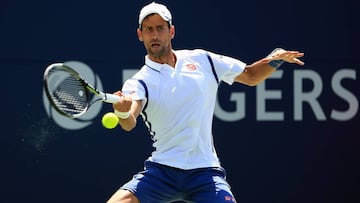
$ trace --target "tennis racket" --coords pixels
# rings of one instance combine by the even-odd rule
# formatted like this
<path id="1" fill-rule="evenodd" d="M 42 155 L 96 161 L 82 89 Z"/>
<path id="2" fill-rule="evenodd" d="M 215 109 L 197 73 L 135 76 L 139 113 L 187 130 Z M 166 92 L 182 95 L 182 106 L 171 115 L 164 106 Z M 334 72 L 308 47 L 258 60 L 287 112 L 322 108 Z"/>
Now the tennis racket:
<path id="1" fill-rule="evenodd" d="M 77 118 L 84 114 L 88 110 L 90 106 L 96 102 L 101 101 L 109 103 L 115 103 L 119 101 L 120 97 L 116 95 L 102 92 L 98 90 L 86 82 L 79 73 L 74 70 L 68 66 L 62 63 L 54 63 L 47 67 L 44 73 L 44 86 L 46 94 L 53 108 L 61 114 L 70 118 Z"/>

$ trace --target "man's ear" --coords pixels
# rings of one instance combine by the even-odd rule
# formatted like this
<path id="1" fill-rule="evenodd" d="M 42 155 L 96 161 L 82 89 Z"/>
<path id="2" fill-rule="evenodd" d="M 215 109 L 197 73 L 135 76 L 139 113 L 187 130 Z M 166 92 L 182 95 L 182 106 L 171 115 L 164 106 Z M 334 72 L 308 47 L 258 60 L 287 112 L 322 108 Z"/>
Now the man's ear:
<path id="1" fill-rule="evenodd" d="M 143 39 L 142 34 L 140 29 L 138 27 L 137 32 L 137 33 L 139 41 L 143 41 Z"/>
<path id="2" fill-rule="evenodd" d="M 172 25 L 170 28 L 170 34 L 172 40 L 175 36 L 175 26 Z"/>

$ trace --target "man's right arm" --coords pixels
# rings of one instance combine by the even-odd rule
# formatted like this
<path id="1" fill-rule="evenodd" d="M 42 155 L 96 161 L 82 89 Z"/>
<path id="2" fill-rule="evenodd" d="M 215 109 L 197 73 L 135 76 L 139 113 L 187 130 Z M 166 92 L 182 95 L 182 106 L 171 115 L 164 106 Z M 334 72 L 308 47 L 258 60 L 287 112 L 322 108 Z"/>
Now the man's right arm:
<path id="1" fill-rule="evenodd" d="M 113 104 L 113 107 L 115 112 L 119 117 L 119 123 L 123 130 L 127 131 L 131 131 L 132 129 L 136 127 L 137 122 L 137 118 L 140 114 L 142 110 L 142 100 L 132 100 L 132 99 L 131 95 L 124 96 L 120 91 L 115 93 L 116 94 L 121 97 L 118 103 Z"/>

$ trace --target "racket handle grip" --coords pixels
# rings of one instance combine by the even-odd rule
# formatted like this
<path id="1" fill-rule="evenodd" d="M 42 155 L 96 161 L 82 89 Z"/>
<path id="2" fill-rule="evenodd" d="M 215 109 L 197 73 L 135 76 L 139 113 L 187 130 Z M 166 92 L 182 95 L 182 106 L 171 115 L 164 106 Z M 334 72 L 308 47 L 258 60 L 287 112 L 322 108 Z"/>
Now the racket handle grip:
<path id="1" fill-rule="evenodd" d="M 118 95 L 113 94 L 105 93 L 104 100 L 102 101 L 109 103 L 115 103 L 119 102 L 120 98 Z"/>

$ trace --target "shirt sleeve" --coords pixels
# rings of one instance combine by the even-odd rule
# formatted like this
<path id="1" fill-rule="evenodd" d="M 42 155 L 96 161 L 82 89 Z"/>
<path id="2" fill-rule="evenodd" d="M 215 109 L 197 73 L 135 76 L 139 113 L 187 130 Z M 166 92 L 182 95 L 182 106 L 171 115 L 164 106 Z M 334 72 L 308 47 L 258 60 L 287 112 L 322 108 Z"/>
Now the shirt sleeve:
<path id="1" fill-rule="evenodd" d="M 213 62 L 216 73 L 217 74 L 220 81 L 223 81 L 231 85 L 234 81 L 235 77 L 236 77 L 243 72 L 247 64 L 237 59 L 230 57 L 208 52 Z"/>
<path id="2" fill-rule="evenodd" d="M 147 99 L 145 94 L 145 90 L 143 86 L 142 86 L 138 80 L 134 79 L 129 79 L 127 80 L 126 80 L 122 88 L 123 95 L 124 94 L 131 94 L 134 101 L 135 100 L 143 100 L 142 105 L 143 103 L 143 108 L 145 104 Z"/>

